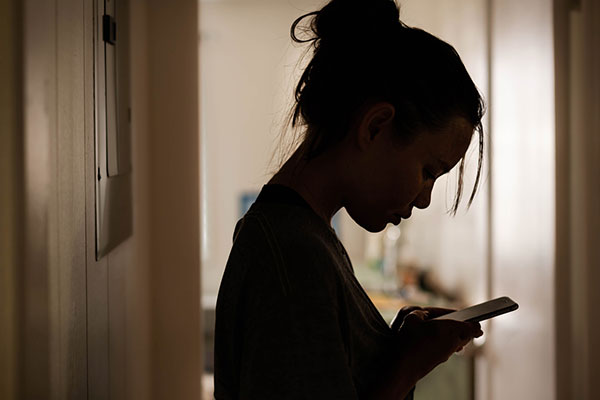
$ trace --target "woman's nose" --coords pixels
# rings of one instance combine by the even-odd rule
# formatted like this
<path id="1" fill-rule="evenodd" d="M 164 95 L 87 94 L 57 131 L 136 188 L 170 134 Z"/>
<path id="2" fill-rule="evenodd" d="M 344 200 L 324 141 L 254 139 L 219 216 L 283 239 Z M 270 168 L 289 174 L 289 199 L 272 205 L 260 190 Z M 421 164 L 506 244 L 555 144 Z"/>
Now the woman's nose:
<path id="1" fill-rule="evenodd" d="M 420 209 L 425 209 L 430 205 L 431 201 L 431 195 L 434 183 L 433 182 L 430 184 L 426 185 L 423 189 L 419 194 L 413 203 L 414 206 Z"/>

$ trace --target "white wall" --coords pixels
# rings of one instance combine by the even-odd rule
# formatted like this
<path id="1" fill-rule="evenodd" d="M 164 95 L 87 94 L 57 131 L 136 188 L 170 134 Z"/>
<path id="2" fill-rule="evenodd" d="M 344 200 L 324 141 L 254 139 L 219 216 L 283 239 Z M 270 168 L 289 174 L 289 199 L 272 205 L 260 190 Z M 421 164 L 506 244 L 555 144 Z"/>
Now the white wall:
<path id="1" fill-rule="evenodd" d="M 518 311 L 492 321 L 486 345 L 489 385 L 483 399 L 555 399 L 554 376 L 554 296 L 555 175 L 554 76 L 552 1 L 548 0 L 499 0 L 492 2 L 491 92 L 492 172 L 492 278 L 492 296 L 508 295 L 521 305 Z"/>

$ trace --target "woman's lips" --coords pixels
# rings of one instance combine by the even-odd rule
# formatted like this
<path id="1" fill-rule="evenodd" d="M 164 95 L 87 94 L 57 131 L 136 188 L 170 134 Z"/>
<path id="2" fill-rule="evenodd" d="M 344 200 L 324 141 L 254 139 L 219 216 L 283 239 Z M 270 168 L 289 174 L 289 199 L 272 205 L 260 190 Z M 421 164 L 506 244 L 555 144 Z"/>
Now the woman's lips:
<path id="1" fill-rule="evenodd" d="M 410 218 L 412 214 L 412 212 L 408 212 L 410 213 L 404 215 L 398 214 L 393 214 L 392 218 L 392 222 L 394 225 L 398 225 L 401 221 L 403 219 L 405 220 Z"/>

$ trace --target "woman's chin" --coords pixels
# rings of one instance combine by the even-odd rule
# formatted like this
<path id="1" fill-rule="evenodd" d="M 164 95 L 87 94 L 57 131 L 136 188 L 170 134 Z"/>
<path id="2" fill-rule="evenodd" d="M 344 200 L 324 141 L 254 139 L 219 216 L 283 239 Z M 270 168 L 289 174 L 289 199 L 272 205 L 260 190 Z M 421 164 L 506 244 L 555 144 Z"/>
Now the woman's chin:
<path id="1" fill-rule="evenodd" d="M 373 233 L 377 233 L 382 231 L 386 228 L 388 223 L 392 222 L 389 217 L 385 216 L 381 216 L 379 217 L 371 215 L 357 214 L 353 213 L 353 210 L 346 209 L 347 213 L 353 221 L 361 227 L 369 232 Z"/>
<path id="2" fill-rule="evenodd" d="M 362 224 L 364 223 L 358 223 L 361 227 L 369 232 L 373 233 L 377 233 L 382 231 L 386 228 L 389 221 L 369 221 L 369 222 Z"/>

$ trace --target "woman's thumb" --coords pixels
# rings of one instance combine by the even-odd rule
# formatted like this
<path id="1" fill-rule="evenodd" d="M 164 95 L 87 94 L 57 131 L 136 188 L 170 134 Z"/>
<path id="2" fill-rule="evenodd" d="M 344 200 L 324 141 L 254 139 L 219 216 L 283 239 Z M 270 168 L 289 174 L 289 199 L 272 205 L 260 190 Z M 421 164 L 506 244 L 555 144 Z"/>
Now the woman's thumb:
<path id="1" fill-rule="evenodd" d="M 408 327 L 420 324 L 428 318 L 428 312 L 424 310 L 415 310 L 411 312 L 404 318 L 403 326 L 407 326 Z"/>

